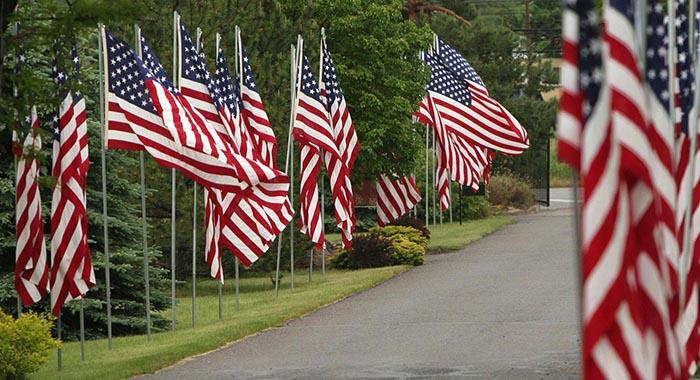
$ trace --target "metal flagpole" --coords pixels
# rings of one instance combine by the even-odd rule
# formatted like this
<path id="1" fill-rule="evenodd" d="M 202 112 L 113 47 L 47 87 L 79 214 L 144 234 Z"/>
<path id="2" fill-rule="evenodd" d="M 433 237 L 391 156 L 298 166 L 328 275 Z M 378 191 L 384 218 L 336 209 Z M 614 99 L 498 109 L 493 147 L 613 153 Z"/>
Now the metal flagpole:
<path id="1" fill-rule="evenodd" d="M 433 225 L 437 224 L 436 217 L 436 213 L 440 211 L 436 207 L 436 173 L 435 150 L 436 146 L 435 137 L 435 131 L 431 132 L 432 146 L 431 162 L 432 174 L 432 181 L 431 188 L 433 189 L 432 194 L 432 210 L 433 214 L 432 217 L 433 221 Z"/>
<path id="2" fill-rule="evenodd" d="M 112 350 L 112 328 L 111 305 L 110 257 L 109 246 L 108 216 L 107 201 L 106 172 L 106 157 L 105 114 L 106 105 L 105 104 L 106 81 L 104 75 L 106 75 L 106 68 L 104 68 L 104 49 L 102 35 L 103 25 L 98 23 L 98 51 L 100 55 L 98 62 L 100 86 L 99 85 L 100 110 L 101 157 L 102 195 L 103 217 L 103 234 L 105 262 L 105 286 L 106 296 L 107 318 L 108 350 Z"/>
<path id="3" fill-rule="evenodd" d="M 323 224 L 323 228 L 325 229 L 325 183 L 324 176 L 321 176 L 321 217 Z M 325 259 L 326 257 L 326 249 L 322 247 L 321 254 L 322 277 L 325 277 L 326 265 Z M 324 230 L 324 236 L 325 232 Z"/>
<path id="4" fill-rule="evenodd" d="M 57 338 L 60 342 L 61 341 L 62 335 L 62 313 L 60 310 L 59 313 L 57 320 Z M 59 345 L 59 347 L 57 350 L 57 367 L 59 371 L 62 369 L 62 350 Z"/>
<path id="5" fill-rule="evenodd" d="M 292 143 L 292 130 L 295 116 L 295 112 L 294 108 L 297 84 L 296 85 L 297 67 L 297 63 L 296 50 L 294 45 L 291 45 L 290 49 L 291 55 L 291 59 L 290 72 L 291 76 L 290 97 L 290 103 L 291 107 L 288 134 L 287 149 L 285 163 L 285 173 L 287 173 L 289 168 L 290 155 Z M 279 281 L 280 265 L 282 242 L 282 231 L 278 237 L 278 240 L 275 281 L 275 294 L 277 298 L 279 295 Z"/>
<path id="6" fill-rule="evenodd" d="M 222 285 L 221 281 L 217 281 L 218 304 L 219 312 L 219 320 L 223 320 L 223 302 L 222 298 L 223 292 Z M 221 35 L 217 31 L 216 35 L 215 50 L 215 57 L 219 58 L 218 57 L 220 46 Z M 219 267 L 223 275 L 223 269 L 221 260 L 221 256 L 219 253 Z M 236 265 L 238 265 L 238 259 L 239 258 L 235 257 Z M 206 197 L 204 197 L 204 203 L 206 206 Z M 236 278 L 237 280 L 237 275 Z"/>
<path id="7" fill-rule="evenodd" d="M 149 263 L 147 241 L 146 199 L 144 151 L 139 151 L 140 169 L 141 196 L 142 218 L 143 255 L 143 263 L 145 290 L 146 325 L 147 336 L 147 340 L 151 342 L 151 326 L 150 303 Z M 139 57 L 142 57 L 141 36 L 141 31 L 139 25 L 134 25 L 135 45 Z"/>
<path id="8" fill-rule="evenodd" d="M 177 317 L 176 312 L 176 255 L 175 251 L 176 239 L 175 237 L 176 233 L 176 171 L 173 167 L 171 170 L 171 264 L 171 311 L 172 315 L 171 328 L 174 332 L 176 326 Z M 173 16 L 173 85 L 179 88 L 179 81 L 177 77 L 178 52 L 177 47 L 178 42 L 177 37 L 177 27 L 179 15 L 175 10 Z"/>
<path id="9" fill-rule="evenodd" d="M 290 284 L 293 290 L 295 286 L 294 259 L 294 234 L 293 221 L 290 225 Z M 293 206 L 294 202 L 294 146 L 293 143 L 290 147 L 291 156 L 289 177 L 290 179 L 290 201 Z M 298 60 L 298 66 L 301 66 L 303 50 L 303 38 L 298 34 L 297 50 Z"/>
<path id="10" fill-rule="evenodd" d="M 450 196 L 449 215 L 449 220 L 451 224 L 453 221 L 453 203 L 454 203 L 451 198 L 453 198 Z M 451 194 L 452 192 L 452 182 L 450 181 L 449 186 L 449 190 Z"/>
<path id="11" fill-rule="evenodd" d="M 196 266 L 197 244 L 197 183 L 193 181 L 193 201 L 192 232 L 192 308 L 192 327 L 196 327 Z M 195 46 L 197 50 L 197 55 L 199 52 L 201 41 L 202 30 L 198 27 L 196 30 L 196 37 Z"/>
<path id="12" fill-rule="evenodd" d="M 85 332 L 84 315 L 84 311 L 83 298 L 81 298 L 79 302 L 80 302 L 79 318 L 80 332 L 80 351 L 81 361 L 85 361 L 85 346 L 84 348 L 85 340 Z"/>
<path id="13" fill-rule="evenodd" d="M 242 104 L 243 73 L 242 50 L 242 43 L 240 35 L 240 29 L 236 24 L 235 31 L 235 37 L 234 62 L 236 62 L 235 72 L 238 74 L 240 100 Z M 240 310 L 240 273 L 239 271 L 240 261 L 238 257 L 234 257 L 235 293 L 236 312 Z M 242 128 L 241 124 L 242 118 L 242 110 L 239 109 L 237 114 L 239 128 Z"/>
<path id="14" fill-rule="evenodd" d="M 691 53 L 696 52 L 695 60 L 695 91 L 693 101 L 693 106 L 690 113 L 688 131 L 690 143 L 689 172 L 691 175 L 691 180 L 687 181 L 687 190 L 689 198 L 688 207 L 685 211 L 686 215 L 686 220 L 684 234 L 684 248 L 679 269 L 681 274 L 680 278 L 681 306 L 685 304 L 685 291 L 687 284 L 687 273 L 689 268 L 692 255 L 691 250 L 691 236 L 693 212 L 692 206 L 694 202 L 693 196 L 694 190 L 696 164 L 695 162 L 697 142 L 698 124 L 698 115 L 700 104 L 700 96 L 698 96 L 698 85 L 700 85 L 700 63 L 697 56 L 697 42 L 695 38 L 695 14 L 697 11 L 695 1 L 690 1 L 689 38 Z"/>
<path id="15" fill-rule="evenodd" d="M 428 226 L 429 224 L 429 133 L 430 135 L 429 129 L 429 125 L 426 124 L 425 137 L 425 198 L 425 225 Z"/>
<path id="16" fill-rule="evenodd" d="M 21 298 L 18 292 L 17 292 L 17 318 L 21 317 L 22 311 L 22 303 Z M 19 27 L 19 22 L 14 22 L 11 33 L 12 36 L 17 36 Z M 13 166 L 15 173 L 15 182 L 17 177 L 17 156 L 13 154 L 14 160 L 14 166 Z M 16 85 L 13 85 L 13 98 L 18 99 L 18 90 Z M 15 115 L 15 121 L 19 120 L 19 114 L 17 111 Z"/>
<path id="17" fill-rule="evenodd" d="M 579 201 L 579 193 L 578 189 L 579 185 L 579 174 L 572 170 L 572 192 L 574 203 L 574 212 L 573 219 L 574 229 L 575 259 L 574 261 L 576 280 L 577 299 L 579 300 L 578 309 L 578 324 L 580 337 L 583 337 L 582 302 L 582 285 L 583 277 L 582 273 L 583 257 L 583 253 L 581 249 L 581 240 L 580 217 L 581 213 Z"/>

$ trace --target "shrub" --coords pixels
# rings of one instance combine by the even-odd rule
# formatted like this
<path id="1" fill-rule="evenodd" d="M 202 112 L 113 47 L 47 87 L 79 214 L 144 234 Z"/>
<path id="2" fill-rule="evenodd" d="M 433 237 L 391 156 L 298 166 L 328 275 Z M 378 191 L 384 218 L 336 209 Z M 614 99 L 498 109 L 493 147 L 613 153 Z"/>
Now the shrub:
<path id="1" fill-rule="evenodd" d="M 421 232 L 421 233 L 426 239 L 430 239 L 430 232 L 426 226 L 423 220 L 417 218 L 409 215 L 405 214 L 388 225 L 397 226 L 402 226 L 411 227 Z"/>
<path id="2" fill-rule="evenodd" d="M 23 379 L 36 370 L 48 360 L 48 350 L 61 346 L 59 342 L 51 337 L 51 330 L 52 322 L 46 317 L 30 312 L 24 313 L 20 318 L 16 319 L 0 310 L 0 378 L 7 379 Z"/>
<path id="3" fill-rule="evenodd" d="M 400 265 L 419 265 L 423 264 L 427 245 L 427 239 L 415 228 L 403 226 L 387 226 L 382 228 L 378 227 L 373 228 L 370 232 L 374 233 L 391 241 L 393 250 L 392 255 L 395 264 Z"/>
<path id="4" fill-rule="evenodd" d="M 353 240 L 353 245 L 351 249 L 347 251 L 342 251 L 334 257 L 333 262 L 337 268 L 346 269 L 355 269 L 379 267 L 393 265 L 393 260 L 392 255 L 394 251 L 391 240 L 379 236 L 373 233 L 365 233 L 356 235 Z"/>
<path id="5" fill-rule="evenodd" d="M 394 240 L 392 240 L 392 245 L 394 249 L 392 256 L 394 264 L 411 265 L 415 266 L 423 264 L 425 259 L 426 247 L 415 242 L 403 236 L 399 236 Z"/>
<path id="6" fill-rule="evenodd" d="M 489 200 L 492 204 L 503 207 L 513 207 L 522 209 L 526 209 L 535 204 L 535 197 L 530 185 L 528 183 L 513 176 L 505 175 L 495 175 L 491 177 L 488 187 L 488 192 Z"/>
<path id="7" fill-rule="evenodd" d="M 427 240 L 421 233 L 421 232 L 412 227 L 402 226 L 396 226 L 390 225 L 383 227 L 375 227 L 370 230 L 370 232 L 393 241 L 401 238 L 415 243 L 420 246 L 427 247 Z"/>
<path id="8" fill-rule="evenodd" d="M 490 216 L 492 212 L 490 203 L 485 196 L 464 196 L 461 203 L 462 207 L 462 213 L 461 215 L 464 220 L 471 220 L 482 219 Z M 456 197 L 453 199 L 453 203 L 457 206 L 452 216 L 458 221 L 460 215 L 459 204 L 460 200 Z"/>

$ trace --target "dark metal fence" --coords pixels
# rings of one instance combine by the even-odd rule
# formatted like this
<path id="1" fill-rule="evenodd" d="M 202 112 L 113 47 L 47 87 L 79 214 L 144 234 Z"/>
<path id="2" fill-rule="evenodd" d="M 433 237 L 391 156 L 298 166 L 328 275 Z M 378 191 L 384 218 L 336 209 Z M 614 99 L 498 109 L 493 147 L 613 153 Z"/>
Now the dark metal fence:
<path id="1" fill-rule="evenodd" d="M 505 166 L 515 175 L 527 181 L 531 184 L 537 202 L 549 207 L 550 199 L 550 169 L 549 165 L 550 159 L 550 141 L 549 136 L 544 136 L 531 136 L 530 147 L 523 155 L 516 157 L 508 158 Z"/>

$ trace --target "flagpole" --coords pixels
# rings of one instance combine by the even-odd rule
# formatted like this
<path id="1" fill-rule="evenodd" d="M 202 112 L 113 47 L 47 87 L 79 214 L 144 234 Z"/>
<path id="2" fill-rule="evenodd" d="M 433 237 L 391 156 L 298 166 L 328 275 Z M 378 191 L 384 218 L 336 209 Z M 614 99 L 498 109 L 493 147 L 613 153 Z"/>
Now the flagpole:
<path id="1" fill-rule="evenodd" d="M 290 100 L 290 117 L 288 133 L 287 148 L 285 163 L 285 173 L 289 172 L 288 171 L 290 158 L 290 154 L 292 142 L 292 131 L 295 114 L 294 116 L 295 110 L 294 110 L 296 91 L 296 77 L 297 73 L 296 50 L 294 45 L 291 45 L 290 50 L 291 56 L 290 75 L 291 73 Z M 280 265 L 282 242 L 282 231 L 278 237 L 278 242 L 276 262 L 275 287 L 275 294 L 278 299 L 279 293 L 279 281 Z M 290 223 L 290 229 L 291 227 L 291 221 Z"/>
<path id="2" fill-rule="evenodd" d="M 452 183 L 450 180 L 449 185 L 450 198 L 449 213 L 449 220 L 451 224 L 453 221 L 453 203 L 451 197 L 452 187 Z"/>
<path id="3" fill-rule="evenodd" d="M 217 283 L 218 302 L 219 314 L 219 320 L 223 320 L 223 306 L 222 295 L 223 293 L 222 284 L 220 280 Z M 218 57 L 220 46 L 221 35 L 217 32 L 216 34 L 215 51 L 215 56 L 218 61 Z M 221 253 L 218 256 L 219 263 L 219 267 L 222 272 L 223 277 L 223 269 L 221 259 Z M 237 267 L 238 264 L 238 258 L 234 256 Z M 206 206 L 206 197 L 204 197 L 204 203 Z M 236 281 L 238 277 L 236 274 Z"/>
<path id="4" fill-rule="evenodd" d="M 696 164 L 695 160 L 696 154 L 698 126 L 698 107 L 700 107 L 700 96 L 698 96 L 700 81 L 700 61 L 696 54 L 695 59 L 695 91 L 693 101 L 693 106 L 690 112 L 688 129 L 690 150 L 688 163 L 689 167 L 690 179 L 687 183 L 687 190 L 689 199 L 688 203 L 688 207 L 685 211 L 685 215 L 686 222 L 684 228 L 684 253 L 681 257 L 681 265 L 680 267 L 681 275 L 680 297 L 682 308 L 685 302 L 685 290 L 687 286 L 687 273 L 690 266 L 690 261 L 692 257 L 691 236 L 693 218 L 694 190 Z M 689 41 L 692 58 L 694 48 L 697 54 L 697 42 L 695 38 L 695 14 L 697 10 L 695 6 L 695 2 L 691 0 L 690 5 L 689 32 Z"/>
<path id="5" fill-rule="evenodd" d="M 59 314 L 57 318 L 57 338 L 60 342 L 61 341 L 62 335 L 62 314 L 60 310 L 59 309 Z M 62 350 L 60 346 L 57 350 L 57 367 L 59 371 L 62 370 Z"/>
<path id="6" fill-rule="evenodd" d="M 151 326 L 150 303 L 149 263 L 147 241 L 147 231 L 146 208 L 145 168 L 144 151 L 139 152 L 140 173 L 141 195 L 142 221 L 143 253 L 143 263 L 145 290 L 146 325 L 147 337 L 149 343 L 151 340 Z M 135 45 L 139 58 L 142 58 L 141 33 L 140 27 L 138 25 L 134 25 Z"/>
<path id="7" fill-rule="evenodd" d="M 429 130 L 429 126 L 430 125 L 426 124 L 425 135 L 425 222 L 426 228 L 429 224 L 429 134 L 430 134 Z"/>
<path id="8" fill-rule="evenodd" d="M 102 187 L 103 225 L 103 234 L 105 262 L 105 281 L 107 320 L 108 350 L 112 350 L 112 327 L 111 304 L 110 258 L 109 245 L 108 217 L 107 200 L 106 173 L 106 156 L 105 115 L 105 95 L 107 83 L 105 79 L 106 71 L 104 67 L 104 49 L 102 36 L 103 26 L 100 22 L 98 25 L 98 51 L 101 57 L 98 61 L 100 84 L 99 88 L 100 106 L 100 124 L 101 146 L 101 165 Z"/>
<path id="9" fill-rule="evenodd" d="M 171 263 L 171 311 L 172 315 L 171 327 L 172 331 L 175 331 L 177 318 L 176 311 L 176 257 L 175 250 L 176 240 L 175 236 L 176 232 L 176 171 L 173 167 L 171 170 Z M 177 27 L 179 15 L 176 10 L 173 13 L 173 74 L 173 85 L 179 89 L 179 81 L 177 77 L 178 52 L 177 51 Z"/>
<path id="10" fill-rule="evenodd" d="M 433 221 L 433 225 L 437 225 L 436 217 L 436 213 L 440 211 L 436 206 L 436 195 L 437 191 L 436 173 L 435 150 L 436 146 L 435 137 L 435 132 L 431 133 L 432 145 L 431 163 L 432 173 L 432 181 L 431 188 L 433 189 L 432 196 L 432 206 L 433 216 L 432 214 Z"/>
<path id="11" fill-rule="evenodd" d="M 79 317 L 80 333 L 80 351 L 81 361 L 85 361 L 85 346 L 84 348 L 85 340 L 85 332 L 84 317 L 84 313 L 83 298 L 81 297 L 79 301 L 80 303 Z"/>
<path id="12" fill-rule="evenodd" d="M 240 28 L 236 24 L 235 31 L 235 39 L 234 60 L 236 63 L 236 68 L 234 69 L 238 75 L 239 83 L 239 90 L 240 100 L 242 104 L 243 73 L 242 64 L 242 43 L 240 35 Z M 238 257 L 234 257 L 235 295 L 236 311 L 240 311 L 240 276 L 239 269 L 240 261 Z M 242 117 L 242 110 L 238 109 L 238 114 L 239 121 L 238 125 L 242 129 L 241 123 Z"/>
<path id="13" fill-rule="evenodd" d="M 17 302 L 17 318 L 21 317 L 22 311 L 22 303 L 20 294 L 16 290 L 17 296 L 16 300 Z M 13 36 L 17 36 L 19 27 L 19 22 L 15 22 L 12 29 L 11 34 Z M 17 182 L 17 156 L 13 154 L 14 160 L 14 166 L 13 166 L 15 173 L 15 185 Z M 18 99 L 18 91 L 17 86 L 13 84 L 13 98 Z M 19 112 L 16 112 L 15 117 L 15 122 L 18 122 L 19 118 Z M 13 140 L 13 144 L 15 143 Z"/>
<path id="14" fill-rule="evenodd" d="M 196 327 L 196 265 L 197 243 L 197 185 L 196 181 L 193 181 L 193 201 L 192 232 L 192 304 L 191 308 L 192 316 L 191 315 L 192 323 L 192 327 Z M 202 31 L 199 27 L 196 30 L 196 36 L 195 47 L 197 51 L 197 54 L 199 54 Z"/>
<path id="15" fill-rule="evenodd" d="M 321 210 L 322 230 L 325 240 L 325 176 L 321 175 Z M 321 55 L 320 73 L 322 73 L 322 56 L 323 54 L 322 49 L 325 42 L 325 27 L 321 27 L 321 50 L 320 57 Z M 321 250 L 322 277 L 325 277 L 325 263 L 326 249 L 324 246 Z M 322 74 L 320 74 L 320 79 L 323 80 Z M 323 173 L 322 169 L 321 174 Z M 313 256 L 313 249 L 312 254 Z"/>
<path id="16" fill-rule="evenodd" d="M 295 286 L 294 261 L 294 230 L 293 219 L 290 223 L 290 278 L 291 287 L 293 290 Z M 294 147 L 293 143 L 290 147 L 291 154 L 290 169 L 289 177 L 290 179 L 290 201 L 293 206 L 294 204 Z M 298 34 L 297 51 L 298 61 L 297 68 L 301 66 L 303 50 L 303 38 Z M 298 86 L 298 83 L 295 84 Z"/>

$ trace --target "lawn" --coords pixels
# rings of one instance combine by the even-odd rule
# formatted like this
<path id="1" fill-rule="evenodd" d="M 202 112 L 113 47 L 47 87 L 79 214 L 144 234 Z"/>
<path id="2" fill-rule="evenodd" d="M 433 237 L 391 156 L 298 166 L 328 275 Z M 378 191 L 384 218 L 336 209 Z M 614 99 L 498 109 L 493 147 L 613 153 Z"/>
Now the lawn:
<path id="1" fill-rule="evenodd" d="M 464 221 L 461 225 L 457 222 L 434 225 L 430 225 L 431 238 L 428 245 L 428 251 L 431 253 L 438 253 L 458 250 L 464 247 L 470 243 L 498 230 L 509 224 L 514 223 L 511 217 L 503 215 L 497 215 L 485 219 Z"/>
<path id="2" fill-rule="evenodd" d="M 113 339 L 113 351 L 108 351 L 106 339 L 86 341 L 86 360 L 81 362 L 79 356 L 79 344 L 75 342 L 65 344 L 63 348 L 63 370 L 57 372 L 55 351 L 51 353 L 49 362 L 38 372 L 33 374 L 34 378 L 63 378 L 68 379 L 97 378 L 101 380 L 116 379 L 153 372 L 190 356 L 206 352 L 270 327 L 279 326 L 288 320 L 298 317 L 357 292 L 374 286 L 408 269 L 405 265 L 353 271 L 328 271 L 322 280 L 320 272 L 314 272 L 313 282 L 309 284 L 307 272 L 299 271 L 295 279 L 295 289 L 289 289 L 289 273 L 284 277 L 279 299 L 275 299 L 273 288 L 269 278 L 245 278 L 241 280 L 241 296 L 240 311 L 236 312 L 232 280 L 225 285 L 223 308 L 223 321 L 218 320 L 217 284 L 209 279 L 198 284 L 197 311 L 197 328 L 191 328 L 191 299 L 186 296 L 188 289 L 182 287 L 179 291 L 177 314 L 178 322 L 176 331 L 153 334 L 153 341 L 148 344 L 146 336 L 121 337 Z M 170 310 L 162 312 L 170 317 Z"/>

